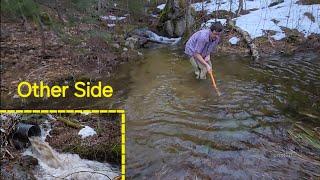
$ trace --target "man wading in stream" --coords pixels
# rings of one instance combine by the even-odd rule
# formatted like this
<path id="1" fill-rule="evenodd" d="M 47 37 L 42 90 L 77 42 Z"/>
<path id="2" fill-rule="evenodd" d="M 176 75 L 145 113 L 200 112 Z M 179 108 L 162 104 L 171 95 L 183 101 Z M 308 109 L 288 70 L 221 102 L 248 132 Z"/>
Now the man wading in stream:
<path id="1" fill-rule="evenodd" d="M 218 44 L 220 40 L 220 36 L 223 30 L 223 26 L 220 22 L 216 22 L 211 25 L 210 29 L 199 30 L 190 37 L 186 44 L 185 49 L 185 53 L 190 56 L 190 61 L 194 69 L 195 73 L 197 79 L 206 79 L 206 75 L 208 72 L 212 72 L 212 66 L 210 58 L 210 53 L 215 49 Z M 218 94 L 219 96 L 220 94 L 219 90 L 215 87 Z"/>

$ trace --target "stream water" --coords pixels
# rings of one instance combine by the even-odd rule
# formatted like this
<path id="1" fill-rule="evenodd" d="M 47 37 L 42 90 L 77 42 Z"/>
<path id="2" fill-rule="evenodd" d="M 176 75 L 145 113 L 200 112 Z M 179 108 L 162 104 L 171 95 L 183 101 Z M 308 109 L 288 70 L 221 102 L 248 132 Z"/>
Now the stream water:
<path id="1" fill-rule="evenodd" d="M 34 174 L 37 179 L 49 180 L 54 179 L 64 179 L 71 180 L 75 179 L 80 180 L 89 180 L 87 179 L 96 180 L 100 180 L 113 179 L 120 175 L 119 168 L 112 166 L 107 163 L 100 163 L 100 162 L 82 159 L 76 154 L 64 153 L 60 153 L 54 150 L 45 140 L 47 135 L 50 130 L 44 132 L 41 137 L 30 137 L 31 146 L 22 154 L 25 155 L 29 155 L 37 159 L 38 159 L 39 165 Z"/>
<path id="2" fill-rule="evenodd" d="M 40 165 L 35 174 L 38 179 L 76 179 L 81 180 L 92 179 L 99 180 L 112 179 L 119 176 L 119 172 L 113 167 L 106 163 L 102 163 L 95 161 L 90 161 L 85 159 L 81 159 L 77 154 L 73 154 L 59 153 L 52 149 L 49 144 L 39 137 L 30 137 L 31 147 L 24 152 L 24 155 L 30 155 L 38 159 L 39 165 Z"/>
<path id="3" fill-rule="evenodd" d="M 68 99 L 50 104 L 46 100 L 42 105 L 57 107 L 76 108 L 125 109 L 127 116 L 127 141 L 126 145 L 127 159 L 127 177 L 135 179 L 152 179 L 156 178 L 165 179 L 205 179 L 226 177 L 233 179 L 261 178 L 268 179 L 283 179 L 319 177 L 320 165 L 301 157 L 302 152 L 298 144 L 293 142 L 288 133 L 294 123 L 301 120 L 301 114 L 307 114 L 319 117 L 320 107 L 320 57 L 314 54 L 302 54 L 289 57 L 274 57 L 263 61 L 263 68 L 251 66 L 249 58 L 241 58 L 230 55 L 216 57 L 213 61 L 213 67 L 222 96 L 218 97 L 212 88 L 209 80 L 196 80 L 187 58 L 171 49 L 154 49 L 145 52 L 146 59 L 140 62 L 136 62 L 123 65 L 115 78 L 109 81 L 114 88 L 115 96 L 109 99 L 90 100 Z M 319 127 L 319 120 L 313 121 L 304 117 L 303 126 Z M 315 156 L 319 157 L 320 150 L 308 149 Z M 43 106 L 37 102 L 30 105 L 38 108 Z"/>
<path id="4" fill-rule="evenodd" d="M 298 111 L 319 114 L 320 76 L 320 58 L 312 55 L 301 55 L 294 57 L 283 58 L 275 57 L 264 62 L 264 68 L 255 68 L 249 65 L 249 59 L 232 56 L 220 56 L 213 60 L 213 66 L 217 79 L 217 83 L 223 94 L 221 98 L 217 96 L 212 88 L 209 80 L 199 81 L 195 79 L 191 66 L 185 57 L 167 49 L 147 51 L 147 60 L 141 64 L 124 66 L 122 72 L 129 75 L 121 80 L 129 91 L 116 106 L 120 106 L 127 111 L 127 176 L 136 179 L 158 178 L 163 179 L 205 179 L 226 177 L 240 179 L 255 178 L 262 177 L 268 179 L 276 178 L 309 177 L 316 177 L 320 171 L 320 166 L 301 159 L 295 154 L 296 146 L 289 138 L 287 131 L 297 119 Z M 315 154 L 320 156 L 320 150 Z"/>

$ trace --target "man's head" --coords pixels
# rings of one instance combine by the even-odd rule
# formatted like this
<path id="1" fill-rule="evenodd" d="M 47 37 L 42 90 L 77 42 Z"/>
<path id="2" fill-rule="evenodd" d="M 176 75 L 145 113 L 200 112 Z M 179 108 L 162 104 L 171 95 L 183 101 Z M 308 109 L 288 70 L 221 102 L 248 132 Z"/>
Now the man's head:
<path id="1" fill-rule="evenodd" d="M 215 22 L 213 23 L 212 23 L 210 28 L 211 32 L 210 38 L 212 39 L 216 39 L 219 35 L 220 36 L 223 31 L 224 27 L 223 26 L 220 22 Z"/>

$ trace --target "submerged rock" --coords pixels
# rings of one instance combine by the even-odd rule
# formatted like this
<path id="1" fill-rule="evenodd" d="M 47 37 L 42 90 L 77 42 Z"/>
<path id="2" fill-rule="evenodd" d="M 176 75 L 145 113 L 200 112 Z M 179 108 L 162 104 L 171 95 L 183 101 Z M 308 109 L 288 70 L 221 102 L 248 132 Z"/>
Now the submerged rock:
<path id="1" fill-rule="evenodd" d="M 115 43 L 111 45 L 113 47 L 117 49 L 121 48 L 119 47 L 121 46 L 117 43 Z"/>
<path id="2" fill-rule="evenodd" d="M 129 47 L 131 49 L 137 48 L 139 45 L 138 46 L 139 40 L 139 38 L 137 37 L 130 37 L 126 39 L 125 46 Z"/>

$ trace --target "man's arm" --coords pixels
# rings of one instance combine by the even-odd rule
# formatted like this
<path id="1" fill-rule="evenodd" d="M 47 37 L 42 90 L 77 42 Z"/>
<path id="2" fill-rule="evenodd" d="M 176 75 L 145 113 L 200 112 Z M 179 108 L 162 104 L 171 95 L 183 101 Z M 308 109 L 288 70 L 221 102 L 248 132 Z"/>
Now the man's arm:
<path id="1" fill-rule="evenodd" d="M 211 68 L 209 65 L 203 58 L 199 53 L 195 53 L 194 58 L 195 56 L 196 60 L 200 61 L 202 64 L 206 66 L 208 72 L 213 70 Z"/>
<path id="2" fill-rule="evenodd" d="M 210 60 L 210 54 L 207 56 L 206 56 L 204 60 L 207 62 L 211 61 Z"/>

